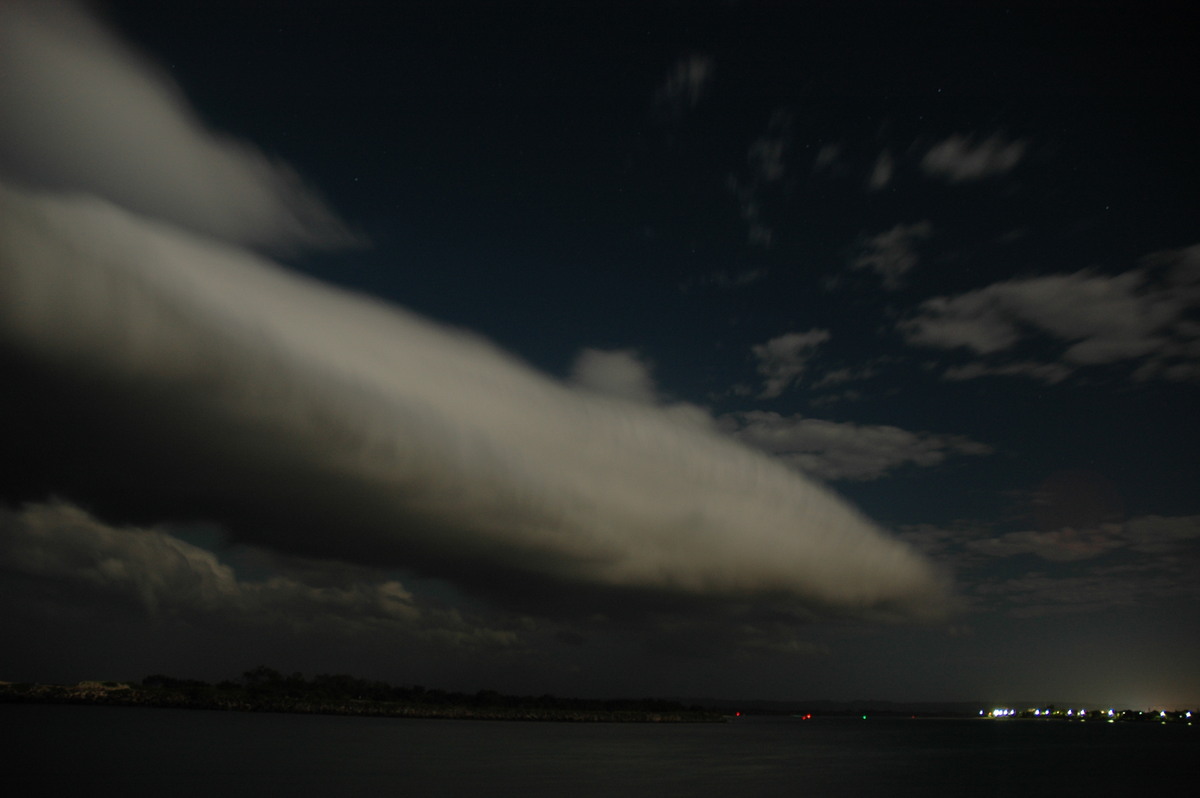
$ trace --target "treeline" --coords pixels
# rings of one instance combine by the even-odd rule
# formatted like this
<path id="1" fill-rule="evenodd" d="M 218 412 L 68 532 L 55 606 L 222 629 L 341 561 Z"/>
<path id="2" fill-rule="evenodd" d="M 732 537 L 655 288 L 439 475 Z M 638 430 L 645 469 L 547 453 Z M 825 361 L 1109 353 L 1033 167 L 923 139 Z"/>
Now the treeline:
<path id="1" fill-rule="evenodd" d="M 286 711 L 347 711 L 353 714 L 382 714 L 407 716 L 592 720 L 712 720 L 712 714 L 699 707 L 687 707 L 678 702 L 655 698 L 602 700 L 558 697 L 554 695 L 506 695 L 493 690 L 482 690 L 475 693 L 453 692 L 421 686 L 394 686 L 386 682 L 362 679 L 345 674 L 318 674 L 309 679 L 299 672 L 288 675 L 269 667 L 259 666 L 243 673 L 240 681 L 227 680 L 213 684 L 198 680 L 177 678 L 161 674 L 146 676 L 140 683 L 140 690 L 185 698 L 191 704 Z"/>

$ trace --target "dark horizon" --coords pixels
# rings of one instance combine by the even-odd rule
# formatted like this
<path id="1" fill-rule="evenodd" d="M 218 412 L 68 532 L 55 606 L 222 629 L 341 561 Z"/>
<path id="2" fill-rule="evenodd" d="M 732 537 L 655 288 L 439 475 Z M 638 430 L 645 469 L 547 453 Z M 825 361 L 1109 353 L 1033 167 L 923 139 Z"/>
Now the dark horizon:
<path id="1" fill-rule="evenodd" d="M 886 717 L 984 717 L 1003 719 L 1005 711 L 1013 716 L 1034 717 L 1033 711 L 1051 710 L 1061 719 L 1068 719 L 1067 712 L 1105 721 L 1116 712 L 1116 717 L 1162 712 L 1177 714 L 1195 709 L 1188 706 L 1127 707 L 1110 702 L 1047 700 L 939 700 L 931 698 L 898 701 L 884 698 L 810 698 L 659 695 L 577 696 L 535 691 L 523 694 L 508 694 L 485 687 L 463 690 L 449 690 L 436 685 L 394 684 L 381 680 L 362 679 L 351 674 L 304 674 L 260 665 L 233 677 L 212 681 L 165 674 L 150 674 L 137 679 L 90 679 L 68 684 L 33 681 L 22 684 L 52 687 L 102 689 L 129 687 L 179 693 L 183 695 L 200 695 L 209 690 L 300 690 L 295 694 L 338 687 L 341 698 L 374 696 L 373 701 L 428 702 L 439 704 L 477 704 L 511 706 L 530 701 L 551 702 L 562 708 L 609 705 L 608 710 L 632 708 L 634 704 L 661 704 L 670 709 L 695 709 L 769 715 L 807 713 L 807 718 L 852 716 L 867 712 Z M 0 679 L 1 687 L 14 687 L 18 684 Z M 381 692 L 395 695 L 384 698 L 375 695 Z"/>

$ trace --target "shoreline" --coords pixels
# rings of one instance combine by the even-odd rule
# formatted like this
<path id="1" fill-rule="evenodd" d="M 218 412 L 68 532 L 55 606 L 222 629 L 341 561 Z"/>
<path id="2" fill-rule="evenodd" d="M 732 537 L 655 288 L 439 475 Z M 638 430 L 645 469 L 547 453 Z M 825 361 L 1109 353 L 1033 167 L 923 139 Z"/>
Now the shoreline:
<path id="1" fill-rule="evenodd" d="M 286 696 L 237 694 L 232 691 L 137 687 L 125 683 L 81 682 L 75 685 L 28 683 L 0 683 L 0 703 L 67 704 L 246 712 L 436 719 L 595 723 L 692 723 L 723 722 L 725 718 L 717 713 L 696 709 L 663 710 L 615 709 L 590 709 L 452 704 L 434 704 L 363 699 L 340 699 L 320 700 Z"/>

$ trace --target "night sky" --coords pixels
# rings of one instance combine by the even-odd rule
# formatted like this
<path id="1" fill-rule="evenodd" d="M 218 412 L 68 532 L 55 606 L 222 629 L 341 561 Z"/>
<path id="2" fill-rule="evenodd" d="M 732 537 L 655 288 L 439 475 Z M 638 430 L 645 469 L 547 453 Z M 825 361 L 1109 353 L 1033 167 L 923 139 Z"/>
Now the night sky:
<path id="1" fill-rule="evenodd" d="M 793 3 L 113 2 L 4 2 L 0 11 L 0 680 L 135 679 L 154 672 L 219 681 L 258 665 L 452 689 L 591 696 L 1087 701 L 1134 707 L 1200 705 L 1200 83 L 1200 54 L 1185 3 Z"/>

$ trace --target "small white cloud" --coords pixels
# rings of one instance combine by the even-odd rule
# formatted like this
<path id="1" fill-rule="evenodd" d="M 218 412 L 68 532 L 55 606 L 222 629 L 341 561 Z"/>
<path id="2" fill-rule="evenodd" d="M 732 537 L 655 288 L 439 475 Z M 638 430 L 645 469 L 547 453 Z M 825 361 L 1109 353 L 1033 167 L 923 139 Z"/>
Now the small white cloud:
<path id="1" fill-rule="evenodd" d="M 751 411 L 729 416 L 736 424 L 734 432 L 738 438 L 775 455 L 802 471 L 825 480 L 874 480 L 901 466 L 910 465 L 925 467 L 938 465 L 951 455 L 983 455 L 991 453 L 991 448 L 963 436 L 916 433 L 890 426 L 864 425 L 795 416 L 783 416 L 775 412 Z"/>
<path id="2" fill-rule="evenodd" d="M 997 135 L 975 144 L 971 138 L 955 135 L 935 145 L 923 157 L 921 165 L 926 174 L 955 183 L 977 180 L 1005 173 L 1014 168 L 1024 156 L 1027 146 L 1025 141 L 1006 141 Z"/>
<path id="3" fill-rule="evenodd" d="M 643 361 L 631 350 L 599 350 L 590 348 L 581 351 L 571 369 L 571 380 L 578 385 L 601 394 L 653 405 L 657 401 L 657 393 L 651 373 L 651 366 Z"/>
<path id="4" fill-rule="evenodd" d="M 818 347 L 832 337 L 828 330 L 815 328 L 804 333 L 788 333 L 752 347 L 752 352 L 758 361 L 758 372 L 765 378 L 760 398 L 776 398 L 785 390 L 799 381 L 805 370 L 808 362 L 814 355 Z"/>
<path id="5" fill-rule="evenodd" d="M 983 356 L 1002 352 L 1035 335 L 1047 337 L 1062 345 L 1058 364 L 1011 363 L 1007 364 L 969 364 L 947 372 L 947 379 L 966 379 L 987 375 L 1028 375 L 1053 384 L 1078 367 L 1142 360 L 1137 377 L 1165 376 L 1170 368 L 1185 364 L 1200 350 L 1200 331 L 1189 326 L 1188 314 L 1200 304 L 1200 285 L 1166 281 L 1150 266 L 1114 275 L 1100 275 L 1089 270 L 1000 282 L 953 297 L 936 297 L 923 302 L 915 315 L 897 324 L 909 344 L 946 349 L 965 348 Z M 1185 249 L 1170 262 L 1186 259 Z M 1155 262 L 1166 256 L 1160 252 Z"/>
<path id="6" fill-rule="evenodd" d="M 903 286 L 903 278 L 919 261 L 913 250 L 913 243 L 917 240 L 928 238 L 933 232 L 932 226 L 927 220 L 908 225 L 898 224 L 891 229 L 868 239 L 863 253 L 850 263 L 852 269 L 868 269 L 881 277 L 884 289 L 895 290 Z"/>

